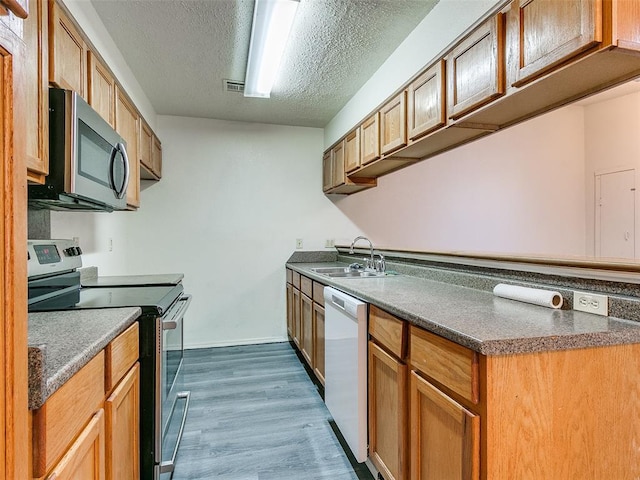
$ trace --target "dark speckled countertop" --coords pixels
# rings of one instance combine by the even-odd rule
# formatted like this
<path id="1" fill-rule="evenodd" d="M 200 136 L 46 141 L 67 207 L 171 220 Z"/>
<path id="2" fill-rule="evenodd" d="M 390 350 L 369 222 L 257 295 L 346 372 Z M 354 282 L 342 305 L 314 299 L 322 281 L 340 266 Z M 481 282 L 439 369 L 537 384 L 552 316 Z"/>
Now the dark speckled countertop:
<path id="1" fill-rule="evenodd" d="M 115 308 L 88 310 L 29 313 L 28 323 L 29 367 L 29 409 L 36 409 L 42 406 L 47 399 L 70 378 L 85 365 L 111 341 L 132 324 L 139 316 L 141 312 L 140 308 Z"/>
<path id="2" fill-rule="evenodd" d="M 330 278 L 315 273 L 311 268 L 346 265 L 336 262 L 316 263 L 287 263 L 287 267 L 324 284 L 329 285 L 379 307 L 418 326 L 486 355 L 500 355 L 583 348 L 640 342 L 640 322 L 601 316 L 568 309 L 556 310 L 502 298 L 496 297 L 489 291 L 461 286 L 407 275 L 393 275 L 377 278 L 354 278 L 344 279 Z"/>

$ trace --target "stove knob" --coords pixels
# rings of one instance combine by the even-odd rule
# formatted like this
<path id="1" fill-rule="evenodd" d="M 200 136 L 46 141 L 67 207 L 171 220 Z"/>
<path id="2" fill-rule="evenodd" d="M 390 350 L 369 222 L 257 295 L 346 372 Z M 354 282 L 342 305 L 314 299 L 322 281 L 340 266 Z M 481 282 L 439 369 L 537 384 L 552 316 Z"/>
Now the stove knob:
<path id="1" fill-rule="evenodd" d="M 81 255 L 82 253 L 82 251 L 80 247 L 78 245 L 76 248 L 75 246 L 75 251 L 77 255 Z"/>
<path id="2" fill-rule="evenodd" d="M 63 250 L 65 255 L 68 256 L 74 256 L 74 247 L 70 247 Z"/>

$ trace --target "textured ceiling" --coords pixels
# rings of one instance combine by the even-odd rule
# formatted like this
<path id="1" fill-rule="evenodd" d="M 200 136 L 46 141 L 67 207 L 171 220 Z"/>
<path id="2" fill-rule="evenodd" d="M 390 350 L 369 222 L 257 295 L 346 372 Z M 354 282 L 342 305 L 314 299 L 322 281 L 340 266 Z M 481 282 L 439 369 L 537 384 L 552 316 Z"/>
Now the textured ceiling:
<path id="1" fill-rule="evenodd" d="M 284 58 L 270 99 L 250 98 L 223 90 L 223 79 L 244 80 L 253 11 L 253 0 L 90 0 L 158 114 L 198 117 L 316 127 L 324 127 L 436 4 L 438 0 L 301 0 Z"/>

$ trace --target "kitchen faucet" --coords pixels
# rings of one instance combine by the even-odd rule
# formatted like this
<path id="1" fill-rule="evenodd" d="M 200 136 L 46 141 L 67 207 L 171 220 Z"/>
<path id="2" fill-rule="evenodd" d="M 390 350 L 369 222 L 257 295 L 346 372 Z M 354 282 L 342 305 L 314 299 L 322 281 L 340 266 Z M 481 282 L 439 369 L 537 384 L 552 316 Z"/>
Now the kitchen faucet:
<path id="1" fill-rule="evenodd" d="M 349 254 L 354 254 L 354 247 L 357 241 L 361 240 L 365 240 L 369 243 L 370 251 L 370 257 L 367 261 L 367 267 L 374 269 L 377 271 L 384 272 L 385 266 L 384 256 L 380 253 L 376 254 L 380 257 L 380 260 L 376 263 L 374 259 L 374 250 L 372 242 L 366 237 L 362 236 L 357 236 L 352 242 L 349 250 Z"/>

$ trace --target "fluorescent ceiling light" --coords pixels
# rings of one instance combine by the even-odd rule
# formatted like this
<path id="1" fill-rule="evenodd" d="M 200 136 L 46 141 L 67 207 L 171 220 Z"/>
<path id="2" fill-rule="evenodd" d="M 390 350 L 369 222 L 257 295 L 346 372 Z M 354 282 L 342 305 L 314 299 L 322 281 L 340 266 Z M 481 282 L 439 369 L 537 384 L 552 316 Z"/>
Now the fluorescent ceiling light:
<path id="1" fill-rule="evenodd" d="M 244 97 L 256 97 L 269 98 L 279 67 L 299 3 L 299 0 L 255 0 L 253 20 L 246 74 Z"/>

